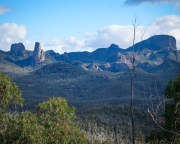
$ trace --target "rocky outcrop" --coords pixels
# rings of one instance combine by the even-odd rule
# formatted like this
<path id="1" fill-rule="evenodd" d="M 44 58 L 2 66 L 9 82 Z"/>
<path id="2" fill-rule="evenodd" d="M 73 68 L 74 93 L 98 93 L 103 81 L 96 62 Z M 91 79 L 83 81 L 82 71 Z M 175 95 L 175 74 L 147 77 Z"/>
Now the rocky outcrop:
<path id="1" fill-rule="evenodd" d="M 113 50 L 117 49 L 119 49 L 117 50 L 121 49 L 118 45 L 114 44 L 111 44 L 108 48 L 112 50 L 115 49 Z"/>
<path id="2" fill-rule="evenodd" d="M 144 41 L 135 44 L 134 47 L 134 51 L 139 53 L 140 52 L 144 50 L 145 49 L 153 50 L 154 51 L 159 50 L 157 51 L 161 50 L 167 52 L 167 53 L 177 51 L 176 43 L 176 39 L 172 36 L 168 35 L 156 35 L 154 36 L 153 36 L 147 39 L 148 40 L 142 40 Z M 127 52 L 131 51 L 132 53 L 132 46 L 128 48 L 123 52 Z"/>
<path id="3" fill-rule="evenodd" d="M 102 71 L 102 69 L 101 69 L 94 63 L 93 63 L 88 66 L 86 67 L 90 70 L 97 71 Z"/>
<path id="4" fill-rule="evenodd" d="M 129 71 L 129 66 L 125 63 L 113 63 L 112 62 L 110 71 L 115 72 L 120 72 Z"/>
<path id="5" fill-rule="evenodd" d="M 103 65 L 100 66 L 100 68 L 104 71 L 116 72 L 120 72 L 129 71 L 129 66 L 125 63 L 118 63 L 114 62 L 116 63 L 107 63 Z"/>
<path id="6" fill-rule="evenodd" d="M 173 36 L 165 35 L 156 35 L 154 36 L 153 36 L 146 40 L 146 43 L 149 44 L 158 46 L 160 49 L 171 50 L 177 50 L 176 44 L 176 40 Z"/>
<path id="7" fill-rule="evenodd" d="M 110 63 L 105 63 L 103 67 L 104 70 L 109 70 L 111 67 Z"/>
<path id="8" fill-rule="evenodd" d="M 85 70 L 89 70 L 86 68 L 86 65 L 80 61 L 73 61 L 72 64 L 73 65 L 77 67 L 81 68 Z"/>
<path id="9" fill-rule="evenodd" d="M 45 54 L 46 58 L 55 57 L 59 56 L 60 54 L 57 53 L 52 50 L 49 50 L 45 52 Z"/>
<path id="10" fill-rule="evenodd" d="M 15 56 L 24 57 L 27 55 L 26 49 L 25 48 L 23 44 L 21 43 L 16 43 L 11 45 L 10 54 Z"/>
<path id="11" fill-rule="evenodd" d="M 126 56 L 119 52 L 116 54 L 115 54 L 108 58 L 107 62 L 113 62 L 124 63 L 128 64 L 129 62 L 126 58 Z"/>
<path id="12" fill-rule="evenodd" d="M 140 63 L 142 62 L 138 63 L 136 67 L 140 68 L 141 69 L 146 71 L 152 68 L 152 67 L 148 62 Z"/>
<path id="13" fill-rule="evenodd" d="M 41 49 L 41 46 L 39 42 L 35 42 L 35 45 L 33 53 L 33 61 L 35 64 L 38 63 L 43 62 L 45 59 L 45 51 L 44 53 L 43 49 Z"/>

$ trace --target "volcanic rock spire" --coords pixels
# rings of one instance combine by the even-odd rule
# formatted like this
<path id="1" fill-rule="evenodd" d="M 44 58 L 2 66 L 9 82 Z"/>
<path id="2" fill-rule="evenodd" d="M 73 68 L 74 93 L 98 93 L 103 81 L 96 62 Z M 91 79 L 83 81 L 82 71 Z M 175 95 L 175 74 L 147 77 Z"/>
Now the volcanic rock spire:
<path id="1" fill-rule="evenodd" d="M 33 59 L 35 63 L 39 63 L 44 61 L 45 59 L 45 52 L 44 52 L 42 48 L 41 50 L 41 46 L 39 42 L 35 42 L 35 45 L 33 53 Z"/>

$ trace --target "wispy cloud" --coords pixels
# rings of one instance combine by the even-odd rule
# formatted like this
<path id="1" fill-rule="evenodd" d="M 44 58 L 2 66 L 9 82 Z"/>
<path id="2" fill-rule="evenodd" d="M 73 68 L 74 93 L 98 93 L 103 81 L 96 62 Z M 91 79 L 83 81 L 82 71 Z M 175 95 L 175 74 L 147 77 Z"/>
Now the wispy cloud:
<path id="1" fill-rule="evenodd" d="M 148 3 L 152 4 L 159 3 L 171 3 L 177 5 L 175 6 L 180 5 L 180 1 L 178 0 L 125 0 L 124 4 L 129 5 L 139 5 L 143 3 Z"/>
<path id="2" fill-rule="evenodd" d="M 4 14 L 6 12 L 10 11 L 10 8 L 5 5 L 0 5 L 0 15 Z"/>

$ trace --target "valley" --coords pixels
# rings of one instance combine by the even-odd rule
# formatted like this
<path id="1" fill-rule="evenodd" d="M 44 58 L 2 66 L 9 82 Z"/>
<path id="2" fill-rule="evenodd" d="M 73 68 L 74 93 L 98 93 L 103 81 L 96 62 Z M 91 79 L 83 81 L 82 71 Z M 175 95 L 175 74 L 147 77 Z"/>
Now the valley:
<path id="1" fill-rule="evenodd" d="M 102 128 L 105 137 L 114 141 L 116 134 L 114 131 L 115 125 L 122 132 L 117 132 L 123 140 L 127 142 L 130 138 L 129 131 L 131 130 L 124 128 L 129 126 L 130 116 L 127 112 L 129 111 L 130 97 L 130 86 L 131 54 L 132 47 L 125 49 L 120 48 L 118 45 L 113 44 L 107 48 L 99 48 L 92 52 L 73 52 L 61 54 L 55 52 L 51 50 L 44 52 L 40 44 L 36 42 L 35 45 L 34 51 L 27 51 L 22 43 L 13 44 L 9 52 L 0 51 L 0 71 L 10 76 L 15 81 L 22 91 L 22 96 L 25 100 L 24 106 L 19 110 L 29 110 L 33 112 L 38 104 L 52 97 L 61 97 L 65 98 L 70 106 L 76 107 L 77 119 L 76 123 L 81 129 L 87 133 L 91 132 L 90 136 L 100 135 Z M 154 126 L 147 112 L 146 100 L 151 98 L 155 105 L 158 101 L 158 100 L 164 97 L 165 88 L 169 81 L 176 78 L 180 75 L 180 52 L 176 47 L 176 41 L 174 37 L 166 35 L 156 35 L 135 45 L 136 60 L 135 63 L 134 88 L 134 104 L 136 108 L 136 118 L 140 141 L 144 141 L 144 137 Z M 107 133 L 113 133 L 111 136 Z M 146 120 L 142 118 L 146 116 Z M 95 127 L 96 131 L 92 131 Z M 143 125 L 146 125 L 144 129 Z"/>

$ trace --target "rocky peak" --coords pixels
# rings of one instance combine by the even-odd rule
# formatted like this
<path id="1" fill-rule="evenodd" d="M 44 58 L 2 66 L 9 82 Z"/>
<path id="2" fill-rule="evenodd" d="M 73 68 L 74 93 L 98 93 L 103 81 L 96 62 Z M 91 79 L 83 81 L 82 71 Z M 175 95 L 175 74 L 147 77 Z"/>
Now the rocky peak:
<path id="1" fill-rule="evenodd" d="M 45 52 L 47 54 L 51 56 L 53 56 L 60 55 L 52 50 L 49 50 Z"/>
<path id="2" fill-rule="evenodd" d="M 157 46 L 161 49 L 172 50 L 177 50 L 176 44 L 176 40 L 173 36 L 165 35 L 156 35 L 154 36 L 153 36 L 146 40 L 148 41 L 145 41 L 149 44 L 152 44 Z"/>
<path id="3" fill-rule="evenodd" d="M 104 67 L 106 70 L 110 68 L 112 66 L 108 63 L 106 63 L 105 62 Z"/>
<path id="4" fill-rule="evenodd" d="M 66 52 L 64 52 L 63 56 L 66 57 L 68 57 L 68 53 Z"/>
<path id="5" fill-rule="evenodd" d="M 97 71 L 103 71 L 94 63 L 90 64 L 87 68 L 90 70 Z"/>
<path id="6" fill-rule="evenodd" d="M 26 55 L 26 51 L 24 45 L 21 43 L 16 43 L 11 45 L 10 54 L 16 56 L 20 56 L 24 57 Z"/>
<path id="7" fill-rule="evenodd" d="M 119 50 L 119 46 L 115 44 L 111 44 L 109 48 L 110 49 L 117 49 L 118 48 Z"/>
<path id="8" fill-rule="evenodd" d="M 119 52 L 115 54 L 108 58 L 107 62 L 112 62 L 125 63 L 126 63 L 127 65 L 128 61 L 125 56 L 124 54 L 123 56 L 123 54 Z"/>
<path id="9" fill-rule="evenodd" d="M 41 46 L 39 42 L 35 42 L 35 45 L 33 53 L 33 59 L 35 63 L 39 63 L 44 61 L 45 59 L 45 52 L 44 52 L 42 48 L 41 50 Z"/>
<path id="10" fill-rule="evenodd" d="M 56 57 L 60 55 L 60 54 L 53 51 L 53 50 L 49 50 L 45 52 L 45 57 L 46 55 L 45 59 L 46 58 Z"/>

